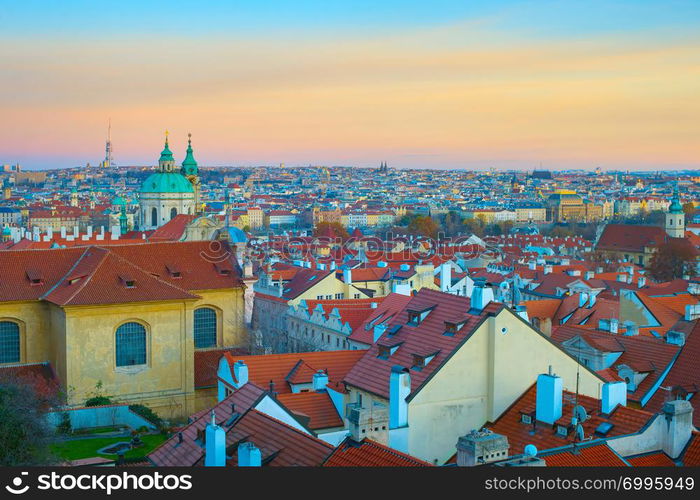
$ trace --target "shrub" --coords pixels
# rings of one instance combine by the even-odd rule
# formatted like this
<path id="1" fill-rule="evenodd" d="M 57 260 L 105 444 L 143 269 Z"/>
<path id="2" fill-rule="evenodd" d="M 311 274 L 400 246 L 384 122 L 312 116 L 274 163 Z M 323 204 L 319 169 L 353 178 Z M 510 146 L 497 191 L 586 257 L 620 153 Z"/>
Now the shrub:
<path id="1" fill-rule="evenodd" d="M 95 396 L 88 399 L 84 402 L 85 407 L 89 407 L 109 405 L 112 404 L 111 399 L 105 396 Z"/>
<path id="2" fill-rule="evenodd" d="M 138 405 L 130 405 L 129 409 L 140 416 L 147 420 L 160 429 L 163 428 L 164 424 L 163 420 L 152 410 L 146 406 L 136 404 Z"/>

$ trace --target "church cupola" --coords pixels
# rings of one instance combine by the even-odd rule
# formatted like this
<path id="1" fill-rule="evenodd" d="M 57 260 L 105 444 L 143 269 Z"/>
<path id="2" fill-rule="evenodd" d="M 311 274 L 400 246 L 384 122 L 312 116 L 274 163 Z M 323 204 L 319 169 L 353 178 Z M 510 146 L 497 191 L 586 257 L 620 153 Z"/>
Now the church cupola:
<path id="1" fill-rule="evenodd" d="M 170 172 L 174 171 L 175 162 L 171 151 L 169 148 L 168 136 L 168 132 L 166 129 L 165 136 L 165 145 L 158 162 L 160 172 Z"/>
<path id="2" fill-rule="evenodd" d="M 673 238 L 683 238 L 685 235 L 685 216 L 678 192 L 678 186 L 676 182 L 674 189 L 673 195 L 666 218 L 665 229 L 668 235 Z"/>
<path id="3" fill-rule="evenodd" d="M 188 146 L 186 151 L 186 155 L 182 165 L 181 173 L 186 176 L 198 176 L 198 164 L 194 158 L 191 143 L 191 132 L 188 136 Z"/>

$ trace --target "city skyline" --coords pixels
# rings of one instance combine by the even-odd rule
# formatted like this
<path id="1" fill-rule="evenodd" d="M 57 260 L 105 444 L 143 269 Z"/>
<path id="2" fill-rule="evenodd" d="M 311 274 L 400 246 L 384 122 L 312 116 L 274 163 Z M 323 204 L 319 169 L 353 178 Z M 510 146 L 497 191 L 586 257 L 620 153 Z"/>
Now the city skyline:
<path id="1" fill-rule="evenodd" d="M 440 1 L 429 6 L 393 3 L 322 6 L 310 1 L 281 6 L 213 3 L 198 8 L 185 2 L 125 3 L 119 12 L 109 12 L 85 2 L 70 2 L 57 7 L 29 1 L 6 8 L 0 17 L 5 27 L 0 57 L 6 70 L 2 85 L 3 124 L 0 136 L 0 163 L 20 163 L 25 169 L 60 168 L 99 163 L 103 156 L 109 117 L 116 165 L 152 165 L 165 128 L 170 130 L 174 154 L 181 160 L 190 131 L 202 165 L 344 165 L 373 168 L 382 160 L 397 168 L 519 169 L 618 169 L 649 170 L 698 168 L 698 71 L 700 7 L 694 2 L 594 2 L 582 7 L 570 2 L 473 2 L 468 5 Z"/>

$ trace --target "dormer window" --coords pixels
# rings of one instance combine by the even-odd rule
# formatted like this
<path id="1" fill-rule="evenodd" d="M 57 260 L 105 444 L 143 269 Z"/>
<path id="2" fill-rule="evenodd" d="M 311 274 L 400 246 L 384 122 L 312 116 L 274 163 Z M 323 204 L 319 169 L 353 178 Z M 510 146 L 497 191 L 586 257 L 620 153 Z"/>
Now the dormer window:
<path id="1" fill-rule="evenodd" d="M 228 276 L 230 275 L 232 270 L 229 266 L 224 263 L 215 263 L 215 268 L 218 274 L 222 276 Z"/>
<path id="2" fill-rule="evenodd" d="M 453 336 L 461 330 L 465 323 L 464 321 L 458 322 L 449 321 L 445 321 L 445 330 L 442 335 L 449 336 Z"/>
<path id="3" fill-rule="evenodd" d="M 176 266 L 169 264 L 165 266 L 171 278 L 173 278 L 178 279 L 176 278 L 181 278 L 181 273 L 180 269 Z"/>
<path id="4" fill-rule="evenodd" d="M 407 325 L 412 326 L 417 326 L 422 323 L 435 306 L 433 305 L 420 310 L 408 310 L 408 320 Z"/>
<path id="5" fill-rule="evenodd" d="M 135 280 L 133 277 L 127 276 L 120 276 L 120 279 L 123 285 L 127 288 L 135 288 Z"/>
<path id="6" fill-rule="evenodd" d="M 417 370 L 415 371 L 420 371 L 432 361 L 437 353 L 437 352 L 429 355 L 415 354 L 417 353 L 412 354 L 412 369 Z"/>
<path id="7" fill-rule="evenodd" d="M 31 286 L 38 286 L 43 285 L 43 279 L 41 274 L 39 271 L 31 269 L 26 270 L 26 274 Z"/>
<path id="8" fill-rule="evenodd" d="M 396 352 L 402 343 L 400 342 L 393 345 L 381 344 L 377 344 L 378 348 L 378 352 L 377 357 L 381 359 L 387 359 Z"/>
<path id="9" fill-rule="evenodd" d="M 401 330 L 402 326 L 403 325 L 397 324 L 389 328 L 388 332 L 387 332 L 389 336 L 391 336 L 395 335 Z"/>

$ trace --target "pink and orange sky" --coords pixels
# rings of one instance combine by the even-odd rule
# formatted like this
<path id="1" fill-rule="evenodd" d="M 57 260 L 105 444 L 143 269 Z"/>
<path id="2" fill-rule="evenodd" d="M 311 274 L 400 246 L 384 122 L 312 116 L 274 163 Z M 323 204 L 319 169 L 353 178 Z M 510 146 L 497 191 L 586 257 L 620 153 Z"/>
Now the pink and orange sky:
<path id="1" fill-rule="evenodd" d="M 111 117 L 115 162 L 124 165 L 156 163 L 166 127 L 178 162 L 183 159 L 187 132 L 191 132 L 197 160 L 204 165 L 342 165 L 375 166 L 382 160 L 396 167 L 479 168 L 602 168 L 660 169 L 700 167 L 700 39 L 697 2 L 670 2 L 675 11 L 638 7 L 635 2 L 618 2 L 627 9 L 596 11 L 592 18 L 579 10 L 545 2 L 493 2 L 462 9 L 449 2 L 437 2 L 436 11 L 375 12 L 368 2 L 363 12 L 326 11 L 308 1 L 286 14 L 251 6 L 221 10 L 177 2 L 145 7 L 124 2 L 112 18 L 79 2 L 36 14 L 50 19 L 29 25 L 33 1 L 0 14 L 2 24 L 13 28 L 2 32 L 0 94 L 0 163 L 20 163 L 26 168 L 55 168 L 97 163 L 102 160 L 107 121 Z"/>

